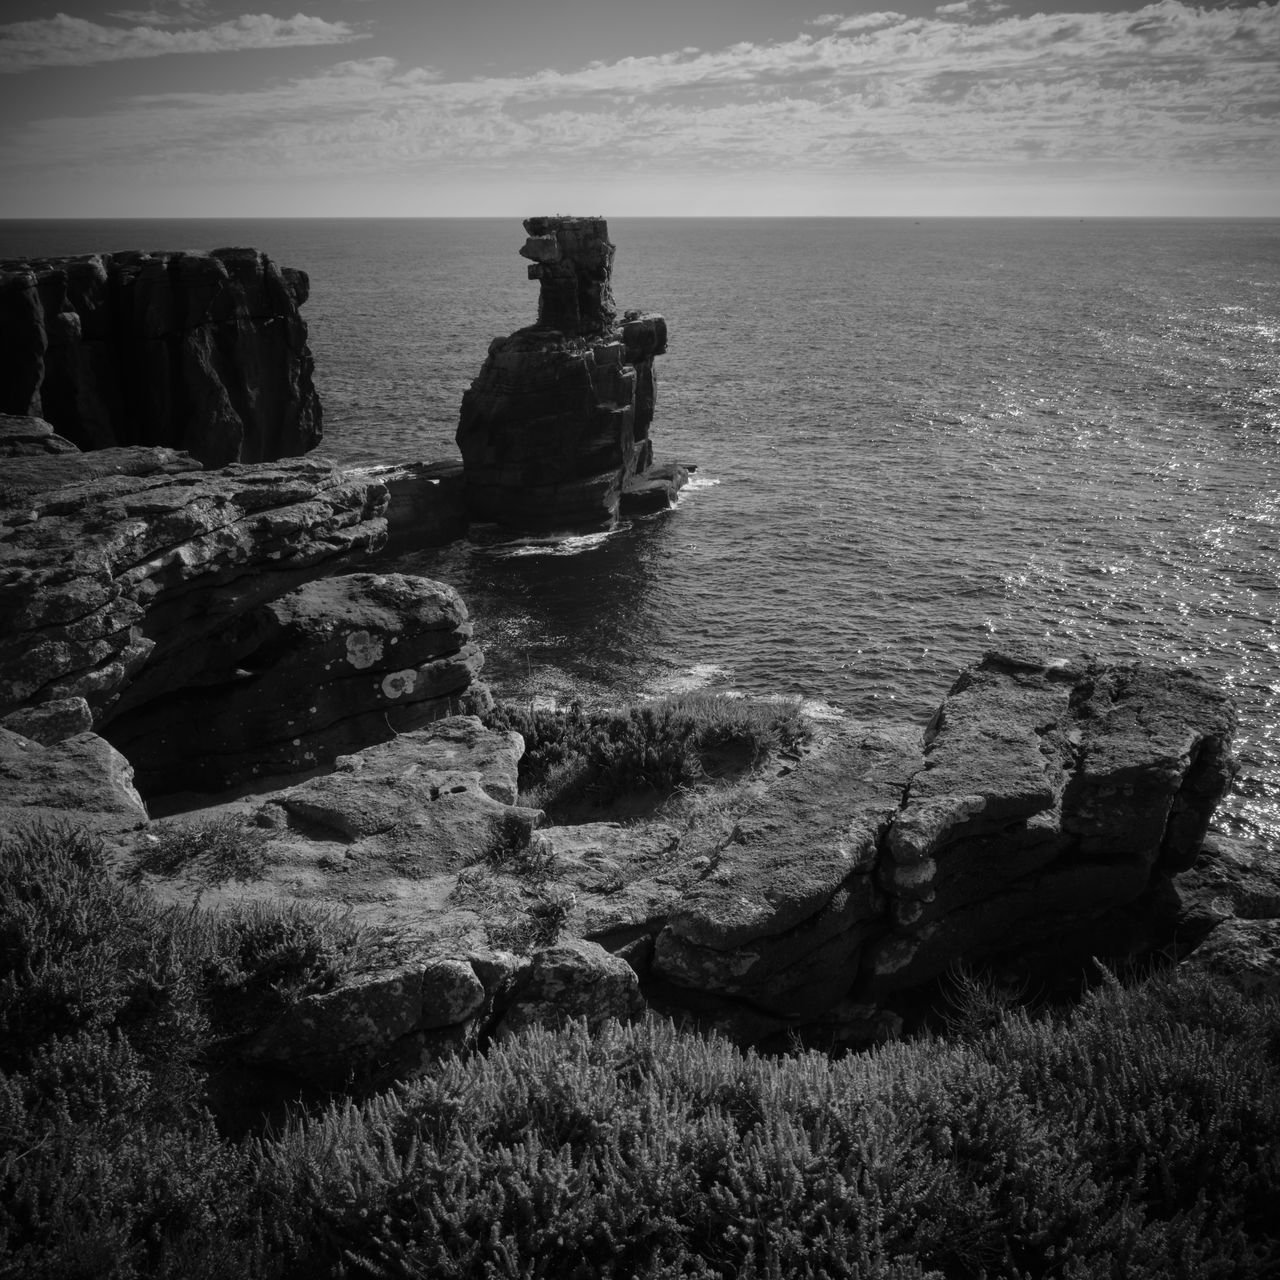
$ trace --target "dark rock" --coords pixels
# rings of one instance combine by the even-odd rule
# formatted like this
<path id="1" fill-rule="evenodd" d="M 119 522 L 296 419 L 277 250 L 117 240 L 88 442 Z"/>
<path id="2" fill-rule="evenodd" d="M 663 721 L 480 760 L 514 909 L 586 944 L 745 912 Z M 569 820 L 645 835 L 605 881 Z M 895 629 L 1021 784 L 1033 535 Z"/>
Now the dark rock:
<path id="1" fill-rule="evenodd" d="M 1212 813 L 1234 775 L 1230 747 L 1236 717 L 1224 695 L 1188 671 L 1143 665 L 1047 664 L 1036 659 L 993 654 L 959 679 L 926 733 L 925 768 L 911 780 L 902 811 L 888 836 L 879 878 L 892 899 L 893 932 L 875 945 L 862 994 L 875 995 L 935 978 L 958 959 L 973 959 L 1091 927 L 1098 918 L 1143 896 L 1155 875 L 1179 870 L 1201 845 Z"/>
<path id="2" fill-rule="evenodd" d="M 498 1038 L 508 1037 L 534 1025 L 556 1028 L 570 1020 L 583 1019 L 594 1030 L 607 1020 L 630 1021 L 641 1015 L 645 1007 L 635 972 L 626 961 L 585 940 L 570 940 L 536 951 L 516 983 L 515 992 L 495 1033 Z"/>
<path id="3" fill-rule="evenodd" d="M 382 553 L 385 558 L 393 558 L 403 553 L 424 548 L 445 546 L 466 536 L 469 524 L 462 464 L 459 460 L 389 464 L 351 469 L 352 475 L 363 475 L 386 486 L 390 499 L 386 514 L 387 541 Z"/>
<path id="4" fill-rule="evenodd" d="M 86 482 L 76 480 L 82 459 L 114 455 L 114 450 L 96 455 L 74 454 L 31 460 L 71 468 L 72 483 L 24 495 L 22 503 L 0 512 L 0 715 L 71 697 L 84 697 L 99 728 L 124 711 L 197 682 L 213 661 L 221 632 L 237 616 L 316 577 L 335 572 L 382 545 L 387 490 L 376 482 L 349 478 L 324 460 L 298 460 L 267 466 L 236 466 L 213 472 L 111 474 Z"/>
<path id="5" fill-rule="evenodd" d="M 55 433 L 53 427 L 41 418 L 0 413 L 0 457 L 8 458 L 79 452 L 78 447 L 74 443 Z"/>
<path id="6" fill-rule="evenodd" d="M 1280 918 L 1245 919 L 1228 918 L 1217 925 L 1202 944 L 1195 949 L 1183 964 L 1226 978 L 1249 996 L 1266 998 L 1280 997 Z"/>
<path id="7" fill-rule="evenodd" d="M 423 578 L 365 573 L 320 579 L 238 616 L 210 638 L 199 686 L 148 703 L 112 721 L 109 737 L 133 761 L 143 794 L 226 788 L 255 777 L 307 770 L 371 744 L 456 713 L 475 699 L 487 707 L 488 693 L 475 683 L 483 659 L 473 643 L 465 607 L 453 589 Z"/>
<path id="8" fill-rule="evenodd" d="M 297 311 L 308 295 L 305 273 L 281 268 L 257 250 L 230 248 L 210 252 L 124 253 L 0 262 L 0 344 L 7 353 L 0 380 L 0 412 L 40 416 L 85 451 L 117 446 L 163 447 L 188 452 L 207 465 L 274 460 L 307 452 L 321 439 L 321 417 L 305 323 Z"/>
<path id="9" fill-rule="evenodd" d="M 522 253 L 534 259 L 529 275 L 541 281 L 538 325 L 492 342 L 486 362 L 463 399 L 457 437 L 464 464 L 468 508 L 474 518 L 519 527 L 537 528 L 607 526 L 617 519 L 624 484 L 650 464 L 653 450 L 647 439 L 656 395 L 652 360 L 666 350 L 666 327 L 663 317 L 632 312 L 617 326 L 609 282 L 614 249 L 602 219 L 542 218 L 525 221 L 530 238 Z"/>

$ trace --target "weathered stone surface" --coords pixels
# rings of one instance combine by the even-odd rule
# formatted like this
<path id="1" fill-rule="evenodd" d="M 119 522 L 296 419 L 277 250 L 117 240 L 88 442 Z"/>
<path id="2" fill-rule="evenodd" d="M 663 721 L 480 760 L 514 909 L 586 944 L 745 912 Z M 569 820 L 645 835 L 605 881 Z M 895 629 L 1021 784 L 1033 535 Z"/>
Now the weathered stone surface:
<path id="1" fill-rule="evenodd" d="M 388 534 L 383 554 L 390 558 L 412 550 L 444 546 L 465 537 L 469 524 L 461 460 L 397 463 L 349 469 L 352 476 L 366 476 L 385 485 L 390 496 L 386 514 Z"/>
<path id="2" fill-rule="evenodd" d="M 45 745 L 50 746 L 74 736 L 93 731 L 93 716 L 86 700 L 80 697 L 70 697 L 34 706 L 25 707 L 0 718 L 0 727 Z"/>
<path id="3" fill-rule="evenodd" d="M 0 457 L 9 458 L 80 452 L 74 443 L 55 433 L 53 427 L 41 418 L 0 413 Z"/>
<path id="4" fill-rule="evenodd" d="M 6 522 L 17 523 L 34 517 L 22 510 L 37 495 L 56 489 L 86 484 L 103 478 L 172 475 L 202 470 L 202 465 L 188 454 L 169 449 L 133 446 L 106 448 L 85 453 L 76 450 L 33 453 L 7 458 L 0 474 L 0 509 Z"/>
<path id="5" fill-rule="evenodd" d="M 222 789 L 254 777 L 308 769 L 461 710 L 473 695 L 487 706 L 488 692 L 474 684 L 482 663 L 462 601 L 453 589 L 428 579 L 396 574 L 359 573 L 317 580 L 241 615 L 211 638 L 200 685 L 137 708 L 113 721 L 109 736 L 134 763 L 143 793 Z"/>
<path id="6" fill-rule="evenodd" d="M 130 763 L 99 736 L 84 732 L 49 747 L 0 727 L 0 835 L 11 834 L 22 827 L 39 823 L 82 826 L 104 835 L 133 830 L 147 824 L 147 810 L 134 787 Z"/>
<path id="7" fill-rule="evenodd" d="M 0 513 L 0 714 L 69 697 L 84 697 L 100 729 L 113 716 L 197 681 L 210 662 L 210 646 L 232 618 L 313 578 L 340 570 L 382 544 L 387 493 L 377 481 L 353 479 L 319 459 L 171 474 L 116 474 L 39 490 Z M 116 452 L 32 460 L 63 465 Z"/>
<path id="8" fill-rule="evenodd" d="M 1142 665 L 1048 664 L 1031 656 L 991 655 L 959 679 L 926 732 L 925 767 L 914 777 L 887 840 L 878 877 L 892 900 L 893 931 L 874 945 L 861 991 L 869 996 L 927 981 L 961 958 L 970 960 L 1078 929 L 1143 895 L 1155 875 L 1181 869 L 1202 841 L 1212 812 L 1232 778 L 1230 744 L 1236 718 L 1224 695 L 1187 671 Z"/>
<path id="9" fill-rule="evenodd" d="M 467 503 L 474 518 L 520 527 L 542 528 L 609 525 L 617 519 L 624 484 L 652 462 L 652 449 L 647 438 L 656 396 L 652 360 L 666 350 L 666 323 L 660 316 L 629 312 L 619 327 L 608 283 L 614 250 L 601 219 L 545 218 L 526 221 L 531 239 L 522 252 L 534 260 L 529 275 L 542 281 L 538 325 L 495 340 L 477 378 L 463 397 L 457 439 L 464 463 Z"/>
<path id="10" fill-rule="evenodd" d="M 861 946 L 883 928 L 883 897 L 874 881 L 879 847 L 896 813 L 908 781 L 920 762 L 918 737 L 913 731 L 877 732 L 859 726 L 843 732 L 806 758 L 740 818 L 729 842 L 717 852 L 707 876 L 672 913 L 655 946 L 654 974 L 678 986 L 725 993 L 783 1018 L 810 1016 L 843 996 L 854 981 Z"/>
<path id="11" fill-rule="evenodd" d="M 0 262 L 0 345 L 7 351 L 0 380 L 0 412 L 45 417 L 60 434 L 86 451 L 121 445 L 160 446 L 186 451 L 210 466 L 271 460 L 306 453 L 321 439 L 321 413 L 305 325 L 298 311 L 308 294 L 306 273 L 279 267 L 254 249 L 226 248 L 211 252 L 121 253 Z"/>
<path id="12" fill-rule="evenodd" d="M 463 1027 L 485 1004 L 486 991 L 473 966 L 461 957 L 441 957 L 358 978 L 326 993 L 305 997 L 272 1022 L 243 1051 L 244 1060 L 258 1064 L 269 1063 L 316 1083 L 342 1083 L 352 1073 L 417 1049 L 411 1038 L 427 1032 Z"/>
<path id="13" fill-rule="evenodd" d="M 1251 920 L 1230 918 L 1222 921 L 1183 963 L 1229 979 L 1249 996 L 1280 997 L 1280 919 L 1268 918 Z"/>
<path id="14" fill-rule="evenodd" d="M 625 1021 L 639 1016 L 645 1008 L 636 974 L 630 965 L 591 941 L 571 940 L 534 952 L 528 967 L 517 981 L 510 1005 L 495 1031 L 499 1038 L 508 1037 L 532 1025 L 555 1027 L 575 1019 L 585 1019 L 593 1029 L 610 1018 Z"/>

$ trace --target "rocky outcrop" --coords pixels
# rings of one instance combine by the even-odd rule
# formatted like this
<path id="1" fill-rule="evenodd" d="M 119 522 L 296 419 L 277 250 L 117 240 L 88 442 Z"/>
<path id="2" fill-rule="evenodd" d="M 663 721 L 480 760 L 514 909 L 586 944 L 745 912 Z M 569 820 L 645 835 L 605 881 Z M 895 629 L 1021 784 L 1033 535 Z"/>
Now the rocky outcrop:
<path id="1" fill-rule="evenodd" d="M 216 790 L 267 774 L 301 772 L 435 718 L 487 705 L 488 693 L 476 678 L 481 665 L 462 603 L 451 589 L 418 577 L 348 573 L 385 544 L 388 489 L 375 474 L 342 472 L 321 458 L 203 471 L 191 457 L 165 450 L 105 449 L 96 452 L 22 455 L 0 483 L 0 724 L 48 744 L 91 728 L 103 734 L 135 763 L 139 788 L 148 796 L 176 790 Z"/>
<path id="2" fill-rule="evenodd" d="M 0 511 L 0 714 L 69 697 L 84 697 L 99 727 L 127 709 L 197 681 L 209 665 L 211 648 L 231 618 L 378 547 L 386 532 L 380 516 L 388 498 L 380 484 L 350 480 L 325 461 L 296 460 L 269 466 L 234 466 L 221 471 L 107 475 L 50 488 L 14 497 Z"/>
<path id="3" fill-rule="evenodd" d="M 610 282 L 614 250 L 603 218 L 528 218 L 524 224 L 529 238 L 520 253 L 532 260 L 528 275 L 541 282 L 537 324 L 492 342 L 483 368 L 463 398 L 457 440 L 463 457 L 469 510 L 475 519 L 528 528 L 603 526 L 617 520 L 623 491 L 653 462 L 649 432 L 656 402 L 655 358 L 666 351 L 666 321 L 659 315 L 630 311 L 618 322 Z M 675 478 L 654 478 L 671 505 L 678 484 Z M 657 490 L 651 486 L 644 500 L 653 504 Z"/>
<path id="4" fill-rule="evenodd" d="M 274 460 L 306 453 L 320 441 L 323 423 L 304 322 L 299 312 L 310 289 L 306 273 L 278 266 L 255 249 L 227 248 L 210 252 L 125 252 L 54 259 L 0 261 L 0 345 L 7 355 L 0 369 L 0 412 L 45 418 L 59 434 L 85 451 L 120 446 L 162 447 L 188 452 L 207 465 Z"/>
<path id="5" fill-rule="evenodd" d="M 317 580 L 239 615 L 210 637 L 198 684 L 144 704 L 112 721 L 109 738 L 132 761 L 143 793 L 160 794 L 187 790 L 216 791 L 257 777 L 311 769 L 391 736 L 466 709 L 484 709 L 489 703 L 477 683 L 483 657 L 473 643 L 465 606 L 453 589 L 428 579 L 397 574 L 360 573 Z"/>
<path id="6" fill-rule="evenodd" d="M 1010 964 L 1049 983 L 1078 979 L 1094 956 L 1119 960 L 1168 941 L 1160 933 L 1177 906 L 1172 879 L 1201 849 L 1209 817 L 1231 777 L 1232 711 L 1224 696 L 1188 672 L 1141 665 L 1051 664 L 1024 656 L 991 655 L 958 680 L 923 737 L 909 728 L 850 723 L 825 733 L 801 759 L 744 788 L 730 814 L 713 804 L 691 825 L 658 820 L 545 828 L 540 814 L 516 804 L 520 736 L 487 730 L 473 717 L 452 717 L 339 760 L 335 771 L 276 792 L 227 803 L 218 814 L 265 841 L 264 871 L 255 879 L 214 886 L 169 868 L 149 876 L 161 896 L 218 907 L 285 900 L 336 907 L 397 938 L 404 951 L 379 981 L 316 997 L 290 1016 L 299 1031 L 267 1030 L 252 1053 L 309 1078 L 324 1079 L 335 1063 L 315 1045 L 360 1044 L 354 1054 L 410 1072 L 440 1049 L 567 1017 L 634 1016 L 640 991 L 650 1005 L 754 1044 L 865 1044 L 896 1032 L 953 965 Z M 134 854 L 146 867 L 145 837 Z"/>
<path id="7" fill-rule="evenodd" d="M 891 930 L 874 948 L 860 984 L 871 995 L 936 978 L 959 956 L 972 958 L 1023 948 L 1049 937 L 1068 935 L 1108 910 L 1137 900 L 1154 881 L 1191 865 L 1233 773 L 1230 745 L 1236 718 L 1224 696 L 1188 671 L 1144 666 L 1046 665 L 1038 659 L 993 655 L 960 679 L 928 728 L 924 767 L 914 776 L 887 839 L 878 877 L 890 899 Z"/>

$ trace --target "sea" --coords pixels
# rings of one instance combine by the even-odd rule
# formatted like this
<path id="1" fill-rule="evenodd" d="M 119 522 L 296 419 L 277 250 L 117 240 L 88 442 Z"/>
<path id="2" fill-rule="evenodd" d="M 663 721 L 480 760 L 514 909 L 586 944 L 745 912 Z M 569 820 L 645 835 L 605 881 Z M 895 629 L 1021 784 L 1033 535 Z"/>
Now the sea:
<path id="1" fill-rule="evenodd" d="M 1280 845 L 1280 220 L 744 219 L 610 219 L 618 307 L 660 311 L 670 326 L 652 435 L 657 457 L 698 466 L 676 509 L 602 534 L 525 537 L 480 526 L 464 544 L 407 557 L 395 567 L 453 583 L 469 605 L 496 694 L 523 702 L 614 702 L 698 689 L 804 699 L 815 713 L 924 724 L 961 669 L 992 649 L 1031 649 L 1052 657 L 1144 658 L 1193 668 L 1229 689 L 1241 712 L 1239 778 L 1217 821 L 1223 831 Z M 325 419 L 323 452 L 346 464 L 454 457 L 459 402 L 494 338 L 534 322 L 538 286 L 526 278 L 520 219 L 297 220 L 0 222 L 0 256 L 253 245 L 311 276 L 307 318 Z"/>

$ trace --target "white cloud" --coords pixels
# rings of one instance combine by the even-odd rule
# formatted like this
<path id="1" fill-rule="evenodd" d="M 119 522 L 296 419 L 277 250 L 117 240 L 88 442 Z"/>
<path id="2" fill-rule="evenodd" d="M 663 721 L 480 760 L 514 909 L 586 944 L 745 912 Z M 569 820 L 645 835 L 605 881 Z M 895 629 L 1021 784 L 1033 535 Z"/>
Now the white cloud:
<path id="1" fill-rule="evenodd" d="M 363 37 L 346 22 L 331 22 L 299 13 L 288 19 L 262 14 L 249 14 L 210 26 L 168 30 L 159 25 L 112 27 L 59 13 L 53 17 L 0 25 L 0 73 L 24 72 L 38 67 L 87 65 L 94 63 L 186 53 L 203 53 L 344 43 Z M 144 15 L 165 23 L 172 21 L 165 13 Z"/>
<path id="2" fill-rule="evenodd" d="M 447 170 L 548 171 L 563 164 L 594 171 L 789 174 L 951 173 L 963 168 L 1022 173 L 1035 164 L 1066 174 L 1194 171 L 1280 176 L 1280 23 L 1275 5 L 1207 11 L 1169 0 L 1133 12 L 916 19 L 889 13 L 839 20 L 839 29 L 778 43 L 620 59 L 571 71 L 450 81 L 428 67 L 403 67 L 387 56 L 346 61 L 313 75 L 246 93 L 185 93 L 141 98 L 98 118 L 37 121 L 0 153 L 10 171 L 63 167 L 190 177 L 436 175 Z"/>

